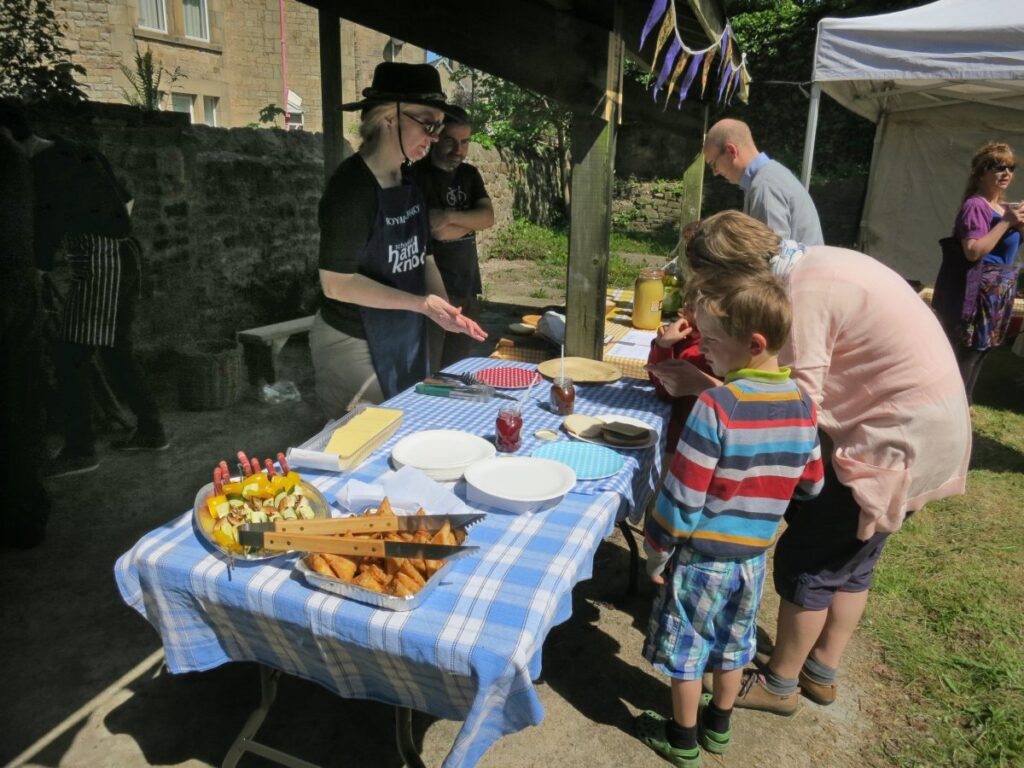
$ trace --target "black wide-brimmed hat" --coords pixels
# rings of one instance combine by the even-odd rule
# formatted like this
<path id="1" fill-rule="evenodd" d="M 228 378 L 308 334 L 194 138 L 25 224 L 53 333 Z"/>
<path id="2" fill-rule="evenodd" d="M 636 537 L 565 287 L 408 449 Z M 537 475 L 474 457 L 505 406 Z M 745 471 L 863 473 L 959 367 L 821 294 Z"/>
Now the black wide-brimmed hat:
<path id="1" fill-rule="evenodd" d="M 383 62 L 376 66 L 371 86 L 362 90 L 363 99 L 357 102 L 342 104 L 340 109 L 344 111 L 364 110 L 381 103 L 398 102 L 423 105 L 445 110 L 449 108 L 441 86 L 440 76 L 436 69 L 428 64 L 413 64 L 393 62 Z"/>

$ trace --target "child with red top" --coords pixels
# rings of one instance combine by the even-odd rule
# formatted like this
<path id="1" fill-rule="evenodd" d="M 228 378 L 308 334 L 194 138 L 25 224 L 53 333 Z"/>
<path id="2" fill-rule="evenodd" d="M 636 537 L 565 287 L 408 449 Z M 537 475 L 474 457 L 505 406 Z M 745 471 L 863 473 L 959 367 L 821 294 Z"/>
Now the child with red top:
<path id="1" fill-rule="evenodd" d="M 648 366 L 672 359 L 685 360 L 706 373 L 711 374 L 711 370 L 699 348 L 701 337 L 691 310 L 690 296 L 688 291 L 684 296 L 683 308 L 679 310 L 679 318 L 660 327 L 652 344 L 647 362 Z M 670 422 L 666 433 L 665 452 L 670 455 L 674 453 L 684 424 L 697 399 L 693 396 L 672 397 L 657 378 L 649 372 L 649 379 L 654 384 L 656 394 L 660 399 L 672 403 Z"/>

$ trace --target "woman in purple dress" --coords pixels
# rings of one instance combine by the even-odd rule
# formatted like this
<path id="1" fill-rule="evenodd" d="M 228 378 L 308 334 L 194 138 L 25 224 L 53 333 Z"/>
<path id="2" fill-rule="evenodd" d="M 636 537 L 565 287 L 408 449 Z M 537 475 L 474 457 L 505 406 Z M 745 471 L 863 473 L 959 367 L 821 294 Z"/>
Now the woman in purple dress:
<path id="1" fill-rule="evenodd" d="M 963 261 L 947 254 L 936 282 L 934 305 L 955 349 L 969 402 L 973 402 L 973 390 L 987 352 L 1002 343 L 1011 320 L 1018 270 L 1016 259 L 1024 226 L 1024 212 L 1014 203 L 1006 203 L 1006 191 L 1012 182 L 1016 166 L 1014 155 L 1008 143 L 988 142 L 975 153 L 963 201 L 956 218 L 952 236 L 962 249 Z"/>

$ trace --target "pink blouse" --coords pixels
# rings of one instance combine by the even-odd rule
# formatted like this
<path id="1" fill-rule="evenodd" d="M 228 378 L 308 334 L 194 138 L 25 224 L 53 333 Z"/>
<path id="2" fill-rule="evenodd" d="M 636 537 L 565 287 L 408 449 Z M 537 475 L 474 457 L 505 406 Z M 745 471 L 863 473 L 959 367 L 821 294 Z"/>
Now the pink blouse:
<path id="1" fill-rule="evenodd" d="M 790 339 L 780 354 L 780 364 L 793 367 L 794 377 L 819 407 L 819 425 L 834 443 L 832 463 L 839 480 L 851 490 L 861 509 L 858 537 L 866 539 L 876 532 L 898 531 L 907 513 L 921 508 L 928 501 L 964 493 L 971 446 L 971 425 L 964 388 L 951 347 L 934 315 L 902 277 L 873 258 L 854 251 L 815 245 L 797 262 L 789 277 L 795 319 Z"/>

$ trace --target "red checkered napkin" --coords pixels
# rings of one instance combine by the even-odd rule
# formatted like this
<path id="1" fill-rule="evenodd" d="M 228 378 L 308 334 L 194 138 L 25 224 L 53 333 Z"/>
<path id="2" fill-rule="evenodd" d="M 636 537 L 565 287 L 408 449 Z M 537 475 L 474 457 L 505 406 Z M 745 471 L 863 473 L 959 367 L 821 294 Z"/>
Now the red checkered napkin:
<path id="1" fill-rule="evenodd" d="M 479 370 L 473 375 L 481 382 L 500 389 L 521 389 L 541 380 L 540 374 L 535 371 L 513 367 L 496 367 Z"/>

